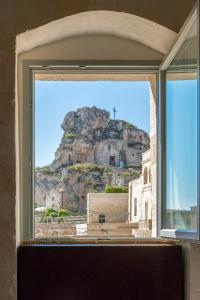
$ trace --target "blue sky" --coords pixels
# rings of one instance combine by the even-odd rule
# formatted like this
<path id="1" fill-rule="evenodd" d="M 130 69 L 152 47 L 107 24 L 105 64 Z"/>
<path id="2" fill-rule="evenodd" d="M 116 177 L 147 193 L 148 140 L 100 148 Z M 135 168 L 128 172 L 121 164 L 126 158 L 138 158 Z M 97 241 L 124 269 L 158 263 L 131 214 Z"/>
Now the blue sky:
<path id="1" fill-rule="evenodd" d="M 84 81 L 36 81 L 35 86 L 35 166 L 43 166 L 51 163 L 54 158 L 54 154 L 59 145 L 63 132 L 60 126 L 66 113 L 73 110 L 74 111 L 81 107 L 86 106 L 90 107 L 95 106 L 102 109 L 105 109 L 110 112 L 112 118 L 113 118 L 113 114 L 112 110 L 115 105 L 117 111 L 116 115 L 116 119 L 121 119 L 130 122 L 149 133 L 150 118 L 149 99 L 149 82 L 123 82 L 101 81 L 93 81 L 88 82 Z"/>

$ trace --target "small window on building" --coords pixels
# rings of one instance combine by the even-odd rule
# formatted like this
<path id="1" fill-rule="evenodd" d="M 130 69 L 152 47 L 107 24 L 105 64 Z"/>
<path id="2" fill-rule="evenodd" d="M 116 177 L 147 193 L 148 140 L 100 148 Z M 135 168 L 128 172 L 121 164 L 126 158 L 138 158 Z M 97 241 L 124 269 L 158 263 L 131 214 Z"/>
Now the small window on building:
<path id="1" fill-rule="evenodd" d="M 151 167 L 149 170 L 149 183 L 151 183 Z"/>
<path id="2" fill-rule="evenodd" d="M 68 158 L 69 163 L 71 160 L 71 155 L 69 153 Z"/>
<path id="3" fill-rule="evenodd" d="M 108 145 L 108 150 L 111 151 L 111 144 Z"/>
<path id="4" fill-rule="evenodd" d="M 137 198 L 134 198 L 134 216 L 137 216 Z"/>
<path id="5" fill-rule="evenodd" d="M 147 167 L 145 167 L 143 176 L 144 178 L 144 184 L 147 184 L 148 178 L 148 172 Z"/>
<path id="6" fill-rule="evenodd" d="M 148 218 L 148 204 L 149 203 L 145 202 L 145 220 L 149 219 Z"/>
<path id="7" fill-rule="evenodd" d="M 110 165 L 115 166 L 115 156 L 110 156 Z"/>
<path id="8" fill-rule="evenodd" d="M 105 214 L 100 214 L 99 217 L 99 222 L 100 224 L 105 223 Z"/>

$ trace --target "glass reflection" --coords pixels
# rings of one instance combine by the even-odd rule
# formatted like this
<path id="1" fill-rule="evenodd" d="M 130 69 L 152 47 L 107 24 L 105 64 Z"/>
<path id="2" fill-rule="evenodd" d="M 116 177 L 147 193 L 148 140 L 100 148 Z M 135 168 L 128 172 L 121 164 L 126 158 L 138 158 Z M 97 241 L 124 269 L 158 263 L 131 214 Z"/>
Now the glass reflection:
<path id="1" fill-rule="evenodd" d="M 168 69 L 166 73 L 166 200 L 165 223 L 165 228 L 191 230 L 196 230 L 197 226 L 197 25 L 195 22 L 186 40 Z"/>

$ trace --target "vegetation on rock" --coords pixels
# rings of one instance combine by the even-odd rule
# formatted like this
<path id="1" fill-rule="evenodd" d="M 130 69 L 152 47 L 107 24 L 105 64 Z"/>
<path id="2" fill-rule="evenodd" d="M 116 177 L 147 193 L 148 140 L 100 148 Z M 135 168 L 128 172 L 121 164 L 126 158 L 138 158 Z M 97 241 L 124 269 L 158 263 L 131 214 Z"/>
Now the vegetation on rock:
<path id="1" fill-rule="evenodd" d="M 78 138 L 78 135 L 72 133 L 68 133 L 67 135 L 67 133 L 63 136 L 67 139 L 71 139 Z"/>
<path id="2" fill-rule="evenodd" d="M 132 125 L 134 124 L 128 123 L 126 125 L 127 128 L 136 128 L 136 126 Z"/>
<path id="3" fill-rule="evenodd" d="M 45 166 L 37 169 L 38 170 L 43 174 L 49 175 L 53 175 L 55 172 L 50 170 L 49 166 Z"/>
<path id="4" fill-rule="evenodd" d="M 115 186 L 106 186 L 105 191 L 107 193 L 128 193 L 128 189 L 127 187 Z"/>
<path id="5" fill-rule="evenodd" d="M 70 170 L 79 171 L 83 171 L 90 172 L 94 171 L 103 172 L 105 168 L 106 167 L 93 163 L 78 163 L 80 164 L 76 164 L 69 167 Z"/>

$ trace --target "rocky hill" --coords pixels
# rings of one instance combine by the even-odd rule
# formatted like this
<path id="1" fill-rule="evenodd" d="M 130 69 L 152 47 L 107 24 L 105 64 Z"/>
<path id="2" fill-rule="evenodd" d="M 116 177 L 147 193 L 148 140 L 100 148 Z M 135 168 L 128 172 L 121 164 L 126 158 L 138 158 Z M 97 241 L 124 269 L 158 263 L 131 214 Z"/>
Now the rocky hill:
<path id="1" fill-rule="evenodd" d="M 106 184 L 121 185 L 126 185 L 141 173 L 141 165 L 142 153 L 149 148 L 149 137 L 147 133 L 131 124 L 122 120 L 114 120 L 110 119 L 110 115 L 107 111 L 93 107 L 83 107 L 74 112 L 72 111 L 67 113 L 61 126 L 64 132 L 59 146 L 55 154 L 55 158 L 51 165 L 43 168 L 38 168 L 35 173 L 35 197 L 37 206 L 58 207 L 62 207 L 76 211 L 85 212 L 87 195 L 88 191 L 104 191 Z"/>

